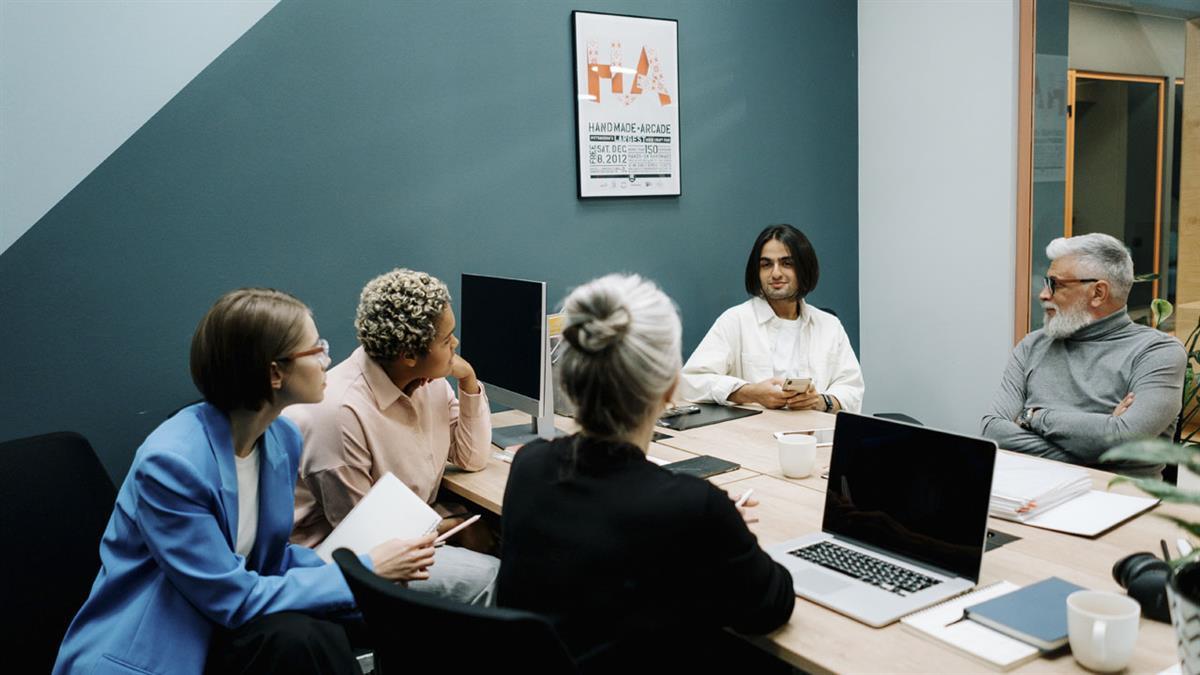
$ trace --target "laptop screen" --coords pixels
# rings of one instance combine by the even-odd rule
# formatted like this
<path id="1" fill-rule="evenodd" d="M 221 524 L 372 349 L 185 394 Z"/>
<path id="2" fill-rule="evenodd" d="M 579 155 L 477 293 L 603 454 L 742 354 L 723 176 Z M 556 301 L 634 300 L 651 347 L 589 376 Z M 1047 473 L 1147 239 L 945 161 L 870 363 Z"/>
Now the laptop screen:
<path id="1" fill-rule="evenodd" d="M 978 582 L 986 531 L 988 508 L 997 448 L 992 441 L 843 412 L 837 415 L 822 531 L 871 545 L 886 552 L 931 566 Z"/>

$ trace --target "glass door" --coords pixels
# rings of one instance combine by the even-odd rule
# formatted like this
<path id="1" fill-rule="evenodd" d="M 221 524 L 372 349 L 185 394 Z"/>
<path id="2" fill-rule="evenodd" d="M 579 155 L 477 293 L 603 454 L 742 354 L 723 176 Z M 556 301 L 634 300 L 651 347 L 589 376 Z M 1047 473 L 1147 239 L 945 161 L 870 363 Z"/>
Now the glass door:
<path id="1" fill-rule="evenodd" d="M 1158 78 L 1068 70 L 1067 154 L 1064 226 L 1065 236 L 1097 232 L 1110 234 L 1123 241 L 1130 248 L 1136 274 L 1158 273 L 1161 237 L 1164 94 L 1165 80 Z M 1129 299 L 1131 314 L 1144 310 L 1159 293 L 1159 281 L 1135 284 Z"/>

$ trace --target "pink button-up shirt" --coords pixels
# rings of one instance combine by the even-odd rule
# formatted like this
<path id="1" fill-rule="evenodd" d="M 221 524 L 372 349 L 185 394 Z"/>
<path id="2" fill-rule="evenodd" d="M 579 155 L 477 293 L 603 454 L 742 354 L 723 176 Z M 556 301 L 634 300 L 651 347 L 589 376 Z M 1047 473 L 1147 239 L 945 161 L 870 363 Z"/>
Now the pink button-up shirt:
<path id="1" fill-rule="evenodd" d="M 433 380 L 407 396 L 391 380 L 383 369 L 359 347 L 352 355 L 327 373 L 325 399 L 320 403 L 290 406 L 282 413 L 297 423 L 303 435 L 304 445 L 295 497 L 293 542 L 311 547 L 321 543 L 383 474 L 391 472 L 428 503 L 434 500 L 447 462 L 471 471 L 485 468 L 490 454 L 491 427 L 489 406 L 481 383 L 479 394 L 460 393 L 458 399 L 446 379 Z"/>

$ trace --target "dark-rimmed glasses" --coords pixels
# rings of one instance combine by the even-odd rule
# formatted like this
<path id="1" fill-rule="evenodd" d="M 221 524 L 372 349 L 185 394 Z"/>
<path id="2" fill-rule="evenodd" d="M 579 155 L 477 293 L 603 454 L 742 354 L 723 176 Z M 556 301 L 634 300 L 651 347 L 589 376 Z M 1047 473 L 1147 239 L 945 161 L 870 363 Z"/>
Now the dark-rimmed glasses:
<path id="1" fill-rule="evenodd" d="M 308 356 L 320 354 L 323 367 L 327 367 L 332 362 L 329 353 L 330 346 L 326 339 L 322 338 L 317 341 L 316 346 L 306 350 L 299 351 L 279 357 L 275 361 L 289 361 Z"/>
<path id="2" fill-rule="evenodd" d="M 1064 279 L 1048 276 L 1043 276 L 1043 280 L 1044 288 L 1048 289 L 1053 296 L 1058 288 L 1073 283 L 1087 283 L 1096 282 L 1100 280 L 1095 278 L 1071 279 Z"/>

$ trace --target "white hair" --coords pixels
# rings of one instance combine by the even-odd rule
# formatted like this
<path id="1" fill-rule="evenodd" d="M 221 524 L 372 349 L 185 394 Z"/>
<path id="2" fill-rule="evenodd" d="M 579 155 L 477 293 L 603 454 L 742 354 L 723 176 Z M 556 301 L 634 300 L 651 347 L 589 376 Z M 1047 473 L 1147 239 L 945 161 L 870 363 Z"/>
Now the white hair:
<path id="1" fill-rule="evenodd" d="M 1132 258 L 1126 246 L 1119 240 L 1107 234 L 1091 233 L 1068 238 L 1062 237 L 1052 240 L 1046 248 L 1047 257 L 1052 261 L 1061 258 L 1073 256 L 1077 258 L 1081 277 L 1102 279 L 1109 282 L 1112 296 L 1123 303 L 1127 300 L 1133 283 L 1134 269 Z"/>
<path id="2" fill-rule="evenodd" d="M 652 282 L 637 275 L 610 274 L 574 289 L 564 301 L 565 320 L 563 353 L 558 360 L 559 379 L 564 391 L 576 406 L 576 419 L 587 434 L 607 438 L 621 438 L 641 426 L 650 415 L 657 415 L 663 396 L 674 382 L 682 365 L 680 319 L 674 303 Z"/>

